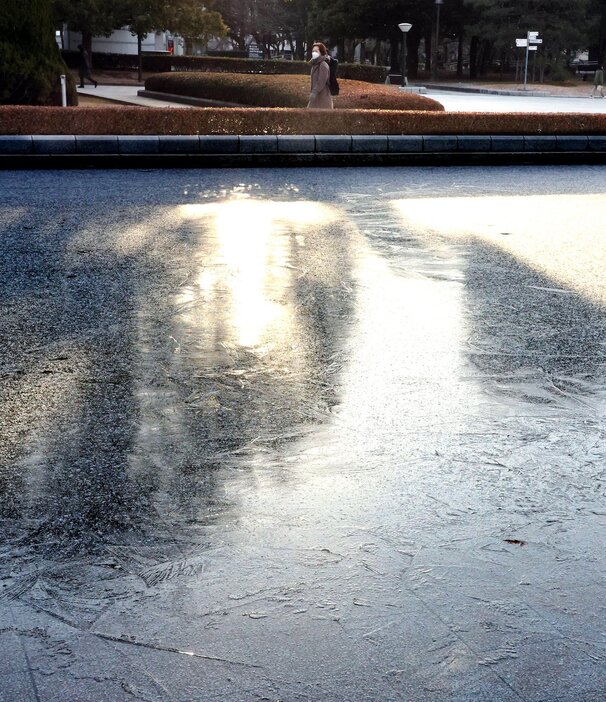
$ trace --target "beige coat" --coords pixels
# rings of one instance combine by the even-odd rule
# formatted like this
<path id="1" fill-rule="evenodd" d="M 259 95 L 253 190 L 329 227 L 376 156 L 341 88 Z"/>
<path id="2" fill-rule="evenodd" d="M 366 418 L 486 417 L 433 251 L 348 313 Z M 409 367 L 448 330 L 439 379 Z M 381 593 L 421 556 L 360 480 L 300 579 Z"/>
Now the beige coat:
<path id="1" fill-rule="evenodd" d="M 329 87 L 330 69 L 326 57 L 320 57 L 317 61 L 312 59 L 311 80 L 311 90 L 310 99 L 307 107 L 318 109 L 333 109 L 333 102 Z"/>

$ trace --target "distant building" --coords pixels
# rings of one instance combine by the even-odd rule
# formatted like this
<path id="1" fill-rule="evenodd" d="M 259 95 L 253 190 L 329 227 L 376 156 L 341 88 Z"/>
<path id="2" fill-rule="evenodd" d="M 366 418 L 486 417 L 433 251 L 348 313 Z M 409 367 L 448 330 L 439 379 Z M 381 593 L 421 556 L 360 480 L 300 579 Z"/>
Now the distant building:
<path id="1" fill-rule="evenodd" d="M 98 53 L 137 54 L 137 38 L 127 29 L 121 29 L 113 32 L 109 37 L 95 36 L 92 40 L 92 51 Z M 184 43 L 182 38 L 166 31 L 149 34 L 142 42 L 142 52 L 162 52 L 180 55 L 184 53 Z M 65 24 L 63 30 L 58 32 L 57 37 L 58 44 L 67 50 L 75 50 L 82 41 L 82 35 L 78 32 L 71 31 Z"/>

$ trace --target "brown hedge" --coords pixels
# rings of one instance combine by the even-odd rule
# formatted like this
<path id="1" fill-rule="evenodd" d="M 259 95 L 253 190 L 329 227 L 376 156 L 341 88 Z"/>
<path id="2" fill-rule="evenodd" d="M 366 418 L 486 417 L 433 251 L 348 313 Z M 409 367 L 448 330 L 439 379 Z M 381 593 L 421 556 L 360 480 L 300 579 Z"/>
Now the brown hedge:
<path id="1" fill-rule="evenodd" d="M 447 134 L 606 135 L 606 114 L 540 113 L 463 113 L 432 111 L 333 110 L 327 111 L 286 108 L 194 108 L 188 109 L 129 107 L 103 108 L 90 107 L 68 108 L 16 106 L 0 107 L 0 134 L 89 134 L 142 134 L 176 135 L 199 134 Z"/>
<path id="2" fill-rule="evenodd" d="M 309 76 L 297 75 L 253 75 L 233 73 L 221 74 L 181 72 L 151 76 L 144 82 L 147 90 L 198 98 L 210 99 L 225 102 L 238 103 L 244 106 L 265 107 L 306 107 L 309 99 L 310 81 Z M 346 109 L 438 110 L 444 110 L 443 106 L 434 100 L 414 94 L 402 93 L 392 87 L 351 80 L 340 80 L 340 95 L 334 98 L 335 108 Z"/>

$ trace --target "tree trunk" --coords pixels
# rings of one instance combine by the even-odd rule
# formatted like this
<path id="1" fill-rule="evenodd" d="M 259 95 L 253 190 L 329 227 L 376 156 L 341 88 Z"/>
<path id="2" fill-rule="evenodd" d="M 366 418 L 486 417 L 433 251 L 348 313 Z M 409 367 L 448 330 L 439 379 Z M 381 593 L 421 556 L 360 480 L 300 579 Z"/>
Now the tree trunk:
<path id="1" fill-rule="evenodd" d="M 606 3 L 602 2 L 601 7 L 598 42 L 598 52 L 597 59 L 600 65 L 603 65 L 606 61 Z"/>
<path id="2" fill-rule="evenodd" d="M 92 47 L 92 34 L 87 31 L 82 31 L 82 45 L 88 54 L 91 64 L 91 69 L 93 64 Z"/>
<path id="3" fill-rule="evenodd" d="M 479 41 L 477 36 L 471 36 L 470 48 L 469 69 L 469 76 L 470 80 L 475 80 L 477 77 L 478 53 L 478 45 Z"/>
<path id="4" fill-rule="evenodd" d="M 479 55 L 480 61 L 479 72 L 481 77 L 485 76 L 489 67 L 491 59 L 491 46 L 489 40 L 484 40 L 481 44 Z"/>
<path id="5" fill-rule="evenodd" d="M 400 74 L 401 72 L 400 62 L 399 41 L 400 36 L 392 34 L 389 41 L 390 47 L 390 74 Z"/>
<path id="6" fill-rule="evenodd" d="M 458 44 L 457 65 L 456 74 L 457 78 L 463 78 L 463 62 L 464 40 L 464 28 L 462 24 L 459 28 Z"/>
<path id="7" fill-rule="evenodd" d="M 137 35 L 138 65 L 138 78 L 139 82 L 142 82 L 142 72 L 143 74 L 142 65 L 142 41 L 143 37 L 139 32 Z"/>
<path id="8" fill-rule="evenodd" d="M 379 43 L 377 54 L 377 61 L 379 64 L 384 66 L 388 64 L 388 49 L 387 44 L 384 40 Z"/>
<path id="9" fill-rule="evenodd" d="M 431 70 L 432 43 L 433 39 L 431 29 L 428 29 L 425 36 L 425 70 L 429 73 Z"/>
<path id="10" fill-rule="evenodd" d="M 541 55 L 540 60 L 540 67 L 539 71 L 540 77 L 540 84 L 544 83 L 545 63 L 543 55 Z"/>
<path id="11" fill-rule="evenodd" d="M 355 55 L 355 40 L 349 39 L 345 42 L 346 55 L 345 53 L 345 61 L 348 63 L 354 63 Z"/>
<path id="12" fill-rule="evenodd" d="M 418 78 L 419 62 L 419 51 L 421 36 L 413 31 L 408 32 L 407 53 L 407 60 L 408 78 L 415 80 Z"/>
<path id="13" fill-rule="evenodd" d="M 236 46 L 239 51 L 246 51 L 245 37 L 243 36 L 233 34 L 229 37 Z"/>
<path id="14" fill-rule="evenodd" d="M 295 35 L 295 39 L 296 49 L 295 53 L 297 60 L 305 61 L 305 37 L 304 32 L 299 32 Z"/>

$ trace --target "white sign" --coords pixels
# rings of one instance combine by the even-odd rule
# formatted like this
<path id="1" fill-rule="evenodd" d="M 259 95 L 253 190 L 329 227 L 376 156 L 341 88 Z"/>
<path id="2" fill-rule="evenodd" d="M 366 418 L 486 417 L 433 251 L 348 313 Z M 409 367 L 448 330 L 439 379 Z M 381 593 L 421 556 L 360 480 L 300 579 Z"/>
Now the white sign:
<path id="1" fill-rule="evenodd" d="M 528 46 L 528 44 L 527 39 L 521 39 L 517 38 L 516 41 L 516 47 L 524 47 Z"/>
<path id="2" fill-rule="evenodd" d="M 528 51 L 537 51 L 538 49 L 538 47 L 536 46 L 528 46 Z"/>
<path id="3" fill-rule="evenodd" d="M 531 37 L 530 42 L 532 44 L 542 44 L 543 42 L 543 40 L 538 38 L 534 38 L 533 40 Z"/>
<path id="4" fill-rule="evenodd" d="M 528 39 L 532 40 L 537 38 L 539 34 L 539 32 L 537 31 L 530 32 L 529 30 L 528 35 Z"/>

